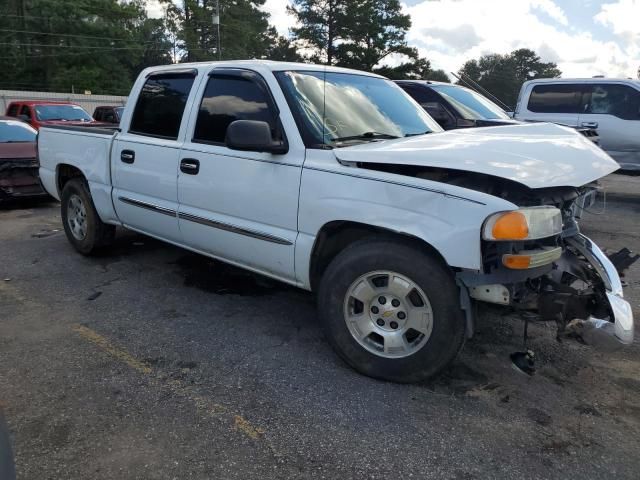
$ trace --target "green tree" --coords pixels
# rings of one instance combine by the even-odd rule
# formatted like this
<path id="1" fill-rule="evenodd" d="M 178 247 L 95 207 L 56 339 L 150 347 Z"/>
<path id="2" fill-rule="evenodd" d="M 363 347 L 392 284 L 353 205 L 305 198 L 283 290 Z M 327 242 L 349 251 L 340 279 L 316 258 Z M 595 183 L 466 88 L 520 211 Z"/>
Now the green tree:
<path id="1" fill-rule="evenodd" d="M 347 29 L 350 23 L 347 12 L 348 5 L 352 2 L 347 2 L 340 0 L 294 0 L 293 5 L 287 6 L 287 11 L 294 16 L 299 26 L 292 29 L 293 37 L 302 43 L 304 47 L 313 51 L 309 59 L 310 61 L 331 65 L 335 64 L 335 51 L 337 42 L 344 40 L 348 33 Z"/>
<path id="2" fill-rule="evenodd" d="M 460 83 L 473 87 L 474 82 L 495 96 L 510 108 L 514 108 L 521 86 L 525 81 L 537 78 L 552 78 L 559 77 L 561 73 L 556 64 L 551 62 L 546 63 L 541 61 L 540 57 L 533 51 L 528 49 L 519 49 L 505 55 L 493 54 L 483 56 L 476 60 L 471 60 L 465 63 L 459 73 L 462 80 Z"/>
<path id="3" fill-rule="evenodd" d="M 182 61 L 194 61 L 209 60 L 221 58 L 225 60 L 234 59 L 261 58 L 296 59 L 298 58 L 287 39 L 279 36 L 276 31 L 269 23 L 269 14 L 262 10 L 265 0 L 237 0 L 220 2 L 220 53 L 218 49 L 217 27 L 213 22 L 213 16 L 216 10 L 216 0 L 183 0 L 181 5 L 170 7 L 171 14 L 177 16 L 176 24 L 182 24 L 182 29 L 176 34 L 180 53 L 178 58 Z"/>
<path id="4" fill-rule="evenodd" d="M 406 34 L 411 25 L 410 17 L 402 13 L 399 0 L 352 0 L 348 2 L 333 0 L 295 0 L 288 10 L 295 18 L 299 26 L 292 29 L 293 38 L 309 51 L 308 60 L 368 71 L 373 71 L 394 78 L 423 78 L 432 72 L 430 64 L 426 59 L 420 58 L 417 49 L 407 46 Z M 387 64 L 398 63 L 395 67 Z"/>
<path id="5" fill-rule="evenodd" d="M 383 61 L 392 55 L 400 55 L 414 60 L 418 58 L 417 51 L 407 45 L 406 33 L 412 24 L 409 15 L 402 14 L 399 0 L 360 0 L 358 1 L 347 2 L 346 17 L 350 25 L 348 29 L 349 34 L 337 47 L 336 59 L 339 65 L 358 68 L 371 71 Z"/>
<path id="6" fill-rule="evenodd" d="M 433 81 L 437 81 L 441 82 L 450 83 L 451 81 L 448 74 L 443 70 L 441 69 L 437 69 L 439 70 L 433 70 L 426 75 L 425 74 L 424 79 Z"/>
<path id="7" fill-rule="evenodd" d="M 533 51 L 529 49 L 524 48 L 513 51 L 510 55 L 514 63 L 515 71 L 517 78 L 523 82 L 529 80 L 539 78 L 555 78 L 560 76 L 561 72 L 555 63 L 550 62 L 546 63 L 541 61 L 540 57 Z"/>
<path id="8" fill-rule="evenodd" d="M 295 44 L 285 37 L 279 35 L 274 27 L 270 27 L 267 37 L 268 37 L 267 44 L 268 46 L 263 58 L 277 61 L 298 62 L 303 61 L 303 57 L 298 52 Z"/>
<path id="9" fill-rule="evenodd" d="M 144 0 L 121 2 L 114 0 L 0 0 L 0 32 L 4 48 L 0 58 L 0 68 L 3 72 L 0 88 L 14 88 L 34 90 L 81 91 L 90 90 L 94 93 L 126 94 L 139 71 L 147 65 L 170 62 L 169 45 L 164 34 L 165 29 L 161 21 L 147 18 Z"/>

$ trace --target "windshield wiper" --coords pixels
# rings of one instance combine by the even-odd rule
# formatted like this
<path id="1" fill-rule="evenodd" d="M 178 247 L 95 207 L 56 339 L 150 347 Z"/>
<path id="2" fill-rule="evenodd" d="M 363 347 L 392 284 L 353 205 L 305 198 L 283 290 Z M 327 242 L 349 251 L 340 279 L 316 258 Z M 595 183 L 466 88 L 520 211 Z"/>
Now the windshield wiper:
<path id="1" fill-rule="evenodd" d="M 411 137 L 416 136 L 423 135 L 431 133 L 431 131 L 424 131 L 426 132 L 413 133 L 409 133 L 404 135 L 404 137 Z"/>
<path id="2" fill-rule="evenodd" d="M 384 133 L 371 131 L 369 132 L 365 132 L 361 134 L 349 136 L 333 138 L 332 141 L 335 142 L 339 142 L 353 140 L 367 140 L 390 139 L 396 139 L 401 137 L 395 135 Z"/>

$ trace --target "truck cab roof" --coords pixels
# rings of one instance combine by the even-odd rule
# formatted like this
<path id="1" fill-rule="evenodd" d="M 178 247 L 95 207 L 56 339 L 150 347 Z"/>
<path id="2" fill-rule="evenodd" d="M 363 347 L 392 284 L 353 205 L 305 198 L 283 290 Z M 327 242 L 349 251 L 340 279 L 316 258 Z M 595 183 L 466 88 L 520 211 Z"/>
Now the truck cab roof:
<path id="1" fill-rule="evenodd" d="M 382 78 L 386 78 L 379 75 L 368 72 L 340 67 L 322 65 L 305 63 L 275 61 L 269 60 L 260 60 L 252 59 L 250 60 L 213 61 L 185 63 L 151 67 L 144 70 L 142 75 L 147 76 L 165 71 L 183 70 L 194 69 L 201 71 L 217 67 L 240 68 L 261 69 L 273 71 L 285 71 L 289 70 L 300 71 L 322 71 L 338 73 L 347 73 Z"/>

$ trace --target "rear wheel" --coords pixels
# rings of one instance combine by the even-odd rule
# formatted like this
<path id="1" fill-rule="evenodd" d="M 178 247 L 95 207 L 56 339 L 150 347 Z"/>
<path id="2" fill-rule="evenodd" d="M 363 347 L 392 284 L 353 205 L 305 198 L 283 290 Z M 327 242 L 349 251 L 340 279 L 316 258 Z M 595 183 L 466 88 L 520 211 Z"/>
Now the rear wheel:
<path id="1" fill-rule="evenodd" d="M 420 381 L 435 375 L 454 359 L 463 344 L 465 328 L 463 313 L 459 306 L 458 288 L 449 269 L 435 256 L 398 240 L 366 240 L 355 243 L 339 254 L 331 263 L 322 278 L 318 295 L 320 315 L 330 343 L 346 362 L 361 373 L 377 378 L 403 383 Z"/>
<path id="2" fill-rule="evenodd" d="M 102 247 L 110 245 L 113 241 L 115 234 L 115 226 L 103 223 L 98 215 L 90 195 L 86 182 L 80 178 L 73 178 L 66 183 L 63 189 L 61 197 L 61 213 L 63 224 L 67 238 L 77 251 L 85 255 L 93 254 Z"/>

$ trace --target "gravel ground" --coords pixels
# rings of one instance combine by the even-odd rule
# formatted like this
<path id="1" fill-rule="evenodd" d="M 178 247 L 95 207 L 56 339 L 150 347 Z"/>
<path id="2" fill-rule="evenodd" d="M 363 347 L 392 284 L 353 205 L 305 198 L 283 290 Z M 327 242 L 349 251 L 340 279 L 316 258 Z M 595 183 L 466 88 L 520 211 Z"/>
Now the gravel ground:
<path id="1" fill-rule="evenodd" d="M 640 350 L 638 342 L 626 348 L 608 344 L 584 344 L 575 340 L 555 341 L 555 326 L 537 323 L 530 328 L 531 344 L 538 357 L 538 373 L 531 378 L 514 370 L 508 355 L 521 348 L 523 321 L 494 309 L 482 309 L 477 333 L 450 369 L 429 384 L 399 385 L 369 379 L 352 371 L 334 355 L 319 329 L 312 295 L 123 230 L 109 255 L 86 259 L 71 250 L 61 229 L 57 203 L 11 204 L 0 209 L 0 399 L 13 439 L 19 479 L 400 478 L 469 479 L 483 478 L 636 479 L 640 468 Z M 640 177 L 611 176 L 605 183 L 611 192 L 605 215 L 585 214 L 583 230 L 606 249 L 640 249 Z M 640 319 L 640 261 L 628 271 L 626 294 Z"/>

